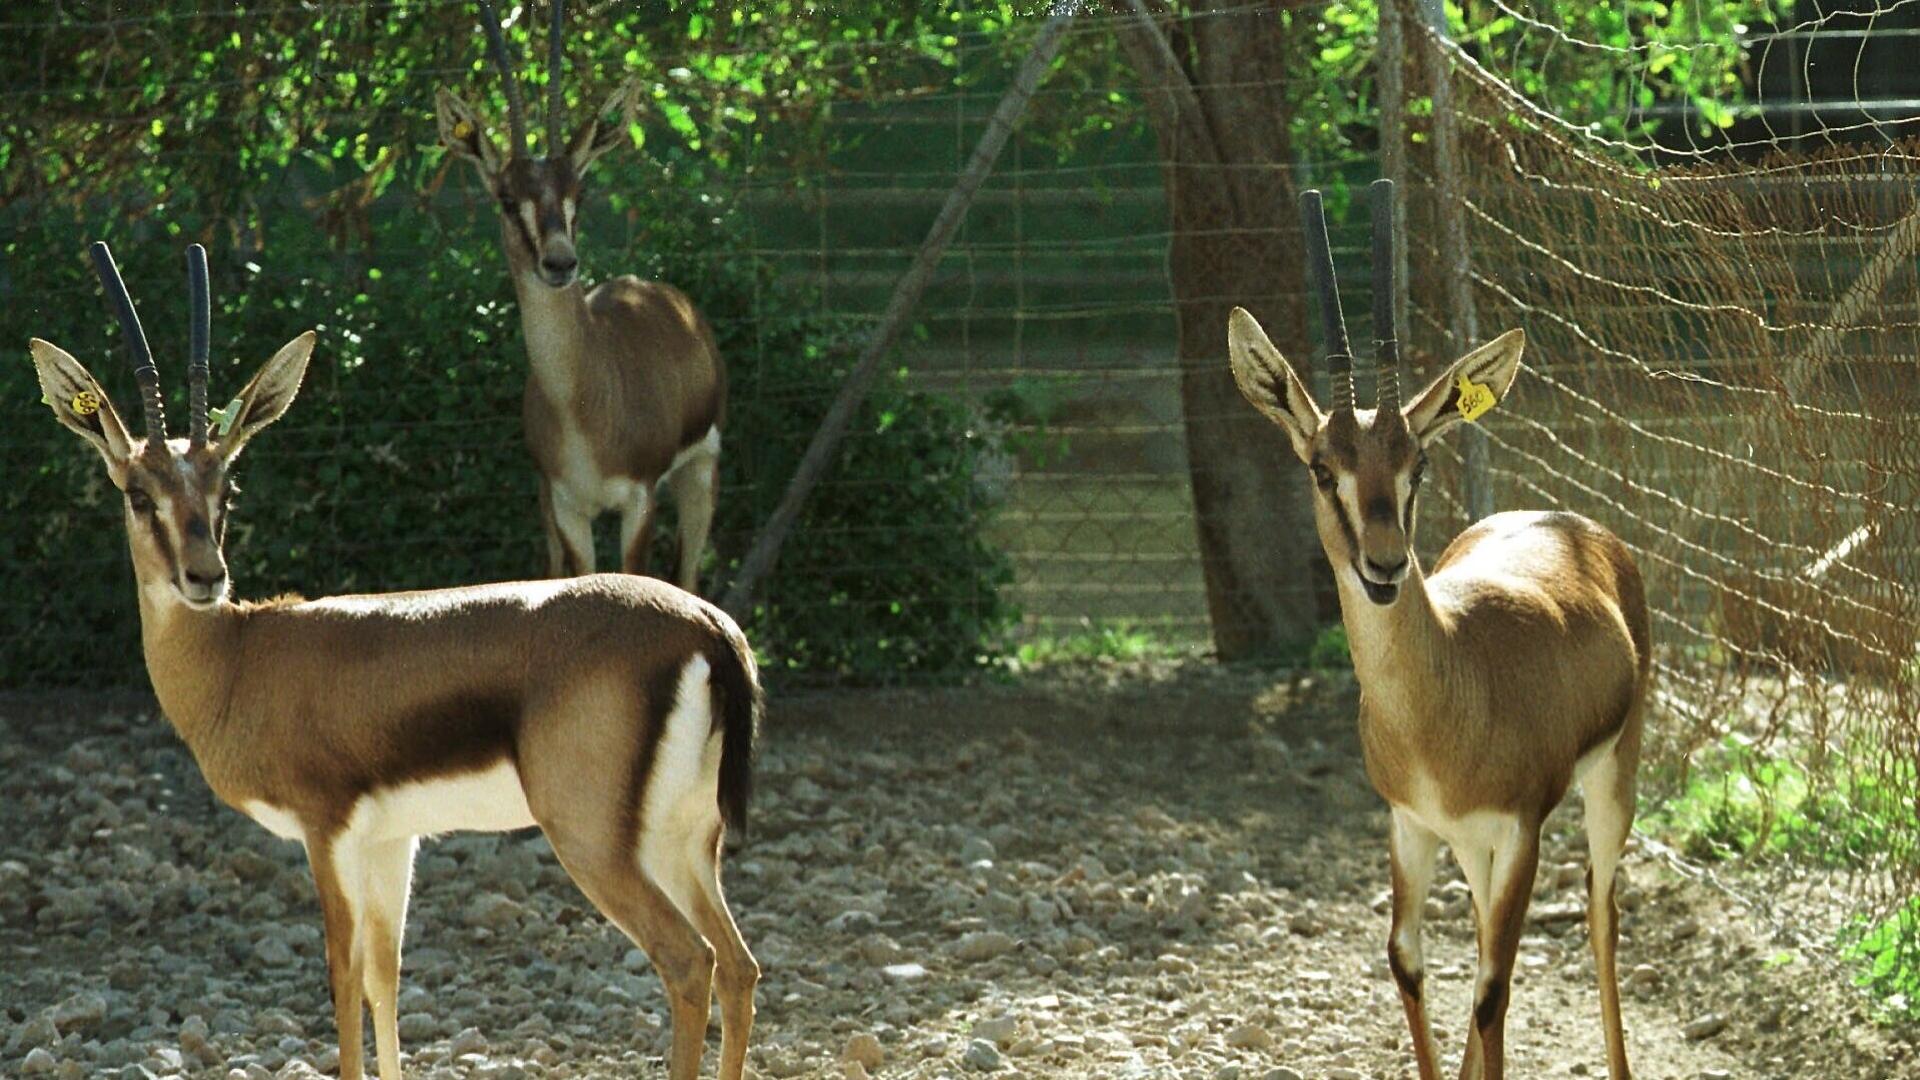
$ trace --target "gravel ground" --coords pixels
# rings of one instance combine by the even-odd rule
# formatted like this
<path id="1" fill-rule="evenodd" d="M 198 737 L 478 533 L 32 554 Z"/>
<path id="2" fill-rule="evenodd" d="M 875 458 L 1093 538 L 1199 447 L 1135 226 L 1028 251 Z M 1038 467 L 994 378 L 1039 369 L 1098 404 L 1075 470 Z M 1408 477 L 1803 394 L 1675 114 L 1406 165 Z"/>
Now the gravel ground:
<path id="1" fill-rule="evenodd" d="M 1385 815 L 1359 767 L 1350 682 L 1340 675 L 1291 679 L 1187 665 L 1108 676 L 1096 670 L 1004 687 L 815 695 L 774 701 L 750 836 L 726 869 L 732 903 L 765 970 L 752 1068 L 770 1077 L 1193 1077 L 1208 1080 L 1346 1080 L 1411 1077 L 1404 1024 L 1384 959 Z M 336 1062 L 317 907 L 300 852 L 212 801 L 184 749 L 139 701 L 30 699 L 0 704 L 0 1072 L 8 1075 L 256 1077 L 329 1074 Z M 660 1075 L 666 1002 L 644 959 L 579 897 L 536 833 L 446 839 L 423 846 L 409 927 L 400 1024 L 413 1077 L 563 1077 Z M 1870 1020 L 1866 1003 L 1818 964 L 1793 960 L 1729 903 L 1638 850 L 1629 859 L 1622 951 L 1630 1053 L 1640 1078 L 1920 1078 L 1920 1049 Z M 1578 815 L 1565 809 L 1554 818 L 1509 1016 L 1509 1066 L 1518 1077 L 1605 1076 L 1598 1003 L 1584 931 Z M 1458 1060 L 1473 969 L 1465 887 L 1449 866 L 1430 904 L 1427 956 L 1444 1054 Z"/>

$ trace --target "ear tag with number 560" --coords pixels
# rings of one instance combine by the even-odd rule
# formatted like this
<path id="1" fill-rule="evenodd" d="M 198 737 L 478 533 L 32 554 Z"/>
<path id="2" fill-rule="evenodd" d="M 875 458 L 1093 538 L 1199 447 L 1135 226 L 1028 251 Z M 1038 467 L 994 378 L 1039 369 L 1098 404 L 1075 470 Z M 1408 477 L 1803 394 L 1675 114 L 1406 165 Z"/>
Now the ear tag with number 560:
<path id="1" fill-rule="evenodd" d="M 1462 419 L 1471 422 L 1476 421 L 1495 406 L 1497 399 L 1490 387 L 1475 383 L 1463 372 L 1457 376 L 1457 407 Z"/>

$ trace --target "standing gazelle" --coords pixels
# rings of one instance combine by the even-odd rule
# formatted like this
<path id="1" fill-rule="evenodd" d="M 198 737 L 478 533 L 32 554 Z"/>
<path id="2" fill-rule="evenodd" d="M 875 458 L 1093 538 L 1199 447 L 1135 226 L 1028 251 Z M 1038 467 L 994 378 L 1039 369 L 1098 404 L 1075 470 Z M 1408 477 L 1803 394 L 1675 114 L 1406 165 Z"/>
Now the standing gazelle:
<path id="1" fill-rule="evenodd" d="M 595 159 L 625 140 L 634 89 L 624 85 L 563 144 L 562 1 L 553 0 L 549 40 L 549 90 L 543 158 L 531 154 L 519 82 L 490 2 L 480 1 L 490 53 L 504 83 L 512 141 L 504 159 L 477 110 L 444 88 L 437 99 L 439 137 L 449 151 L 472 162 L 499 209 L 503 244 L 531 365 L 522 405 L 525 436 L 540 475 L 541 510 L 548 542 L 550 577 L 594 572 L 593 522 L 602 512 L 620 511 L 623 571 L 646 573 L 652 521 L 662 485 L 671 489 L 679 522 L 678 585 L 698 592 L 698 574 L 717 499 L 719 449 L 726 401 L 726 372 L 710 327 L 690 298 L 674 287 L 628 275 L 612 278 L 587 291 L 578 280 L 577 217 L 585 174 Z M 618 109 L 622 119 L 606 124 L 601 116 Z"/>
<path id="2" fill-rule="evenodd" d="M 294 401 L 316 338 L 308 331 L 281 348 L 211 427 L 206 406 L 209 309 L 204 249 L 192 247 L 191 436 L 167 439 L 157 372 L 129 296 L 104 244 L 93 244 L 93 260 L 118 313 L 141 392 L 146 438 L 132 438 L 99 384 L 77 359 L 42 339 L 30 343 L 41 386 L 58 420 L 93 444 L 125 499 L 124 517 L 136 576 L 145 660 L 158 701 L 218 797 L 277 834 L 304 844 L 319 892 L 343 1079 L 363 1077 L 362 1002 L 371 1009 L 381 1078 L 400 1078 L 397 1016 L 399 959 L 417 837 L 450 831 L 540 828 L 580 889 L 652 959 L 670 994 L 673 1025 L 671 1077 L 694 1080 L 715 989 L 723 1018 L 721 1078 L 741 1078 L 759 971 L 725 904 L 718 870 L 723 832 L 745 822 L 761 696 L 752 652 L 733 622 L 720 610 L 663 582 L 623 575 L 257 604 L 231 601 L 223 547 L 232 460 Z"/>
<path id="3" fill-rule="evenodd" d="M 1326 330 L 1334 409 L 1324 413 L 1250 313 L 1236 308 L 1228 326 L 1231 367 L 1245 398 L 1283 429 L 1312 475 L 1317 529 L 1334 573 L 1361 697 L 1359 726 L 1368 777 L 1391 806 L 1392 923 L 1387 956 L 1407 1014 L 1420 1080 L 1439 1077 L 1423 994 L 1422 912 L 1442 840 L 1454 851 L 1474 898 L 1479 944 L 1474 1006 L 1461 1077 L 1503 1077 L 1503 1034 L 1511 976 L 1537 866 L 1542 822 L 1576 780 L 1585 793 L 1590 927 L 1612 1080 L 1629 1078 L 1617 987 L 1615 874 L 1634 816 L 1636 771 L 1651 659 L 1649 621 L 1642 580 L 1625 544 L 1596 523 L 1568 512 L 1503 513 L 1481 520 L 1454 539 L 1426 578 L 1413 554 L 1414 505 L 1432 441 L 1457 422 L 1474 419 L 1506 394 L 1517 371 L 1525 338 L 1516 329 L 1463 356 L 1402 408 L 1394 377 L 1391 182 L 1378 181 L 1373 190 L 1375 332 L 1380 390 L 1376 409 L 1355 409 L 1348 348 L 1318 191 L 1302 194 L 1303 225 Z"/>

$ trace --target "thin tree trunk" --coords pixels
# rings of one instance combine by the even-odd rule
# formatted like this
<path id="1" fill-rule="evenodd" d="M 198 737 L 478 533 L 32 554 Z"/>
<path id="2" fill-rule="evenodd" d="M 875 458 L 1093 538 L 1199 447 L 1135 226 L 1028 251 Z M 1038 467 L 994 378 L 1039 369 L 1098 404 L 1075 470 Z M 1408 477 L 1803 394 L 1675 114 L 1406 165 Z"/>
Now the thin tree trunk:
<path id="1" fill-rule="evenodd" d="M 1200 0 L 1185 19 L 1168 19 L 1164 8 L 1147 0 L 1125 0 L 1135 19 L 1121 34 L 1148 102 L 1160 148 L 1171 229 L 1169 269 L 1176 309 L 1181 392 L 1199 543 L 1215 646 L 1223 660 L 1268 655 L 1299 646 L 1321 623 L 1315 588 L 1324 562 L 1314 531 L 1304 471 L 1279 430 L 1244 403 L 1231 377 L 1226 358 L 1226 317 L 1235 304 L 1254 312 L 1289 358 L 1304 371 L 1311 356 L 1303 300 L 1284 81 L 1305 60 L 1277 10 L 1249 9 L 1239 0 Z"/>

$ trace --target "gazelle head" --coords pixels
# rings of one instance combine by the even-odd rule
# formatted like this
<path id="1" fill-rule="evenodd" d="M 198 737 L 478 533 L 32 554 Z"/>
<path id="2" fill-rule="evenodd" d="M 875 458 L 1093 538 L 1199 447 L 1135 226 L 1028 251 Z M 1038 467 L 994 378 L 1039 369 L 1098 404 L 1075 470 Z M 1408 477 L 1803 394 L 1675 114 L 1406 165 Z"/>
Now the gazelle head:
<path id="1" fill-rule="evenodd" d="M 564 97 L 562 86 L 562 1 L 554 0 L 549 35 L 549 90 L 543 158 L 532 156 L 519 80 L 508 55 L 497 16 L 488 0 L 480 2 L 490 52 L 506 90 L 511 144 L 504 158 L 494 142 L 488 125 L 473 107 L 444 87 L 437 93 L 437 121 L 441 142 L 452 152 L 472 162 L 499 207 L 510 249 L 535 281 L 555 289 L 570 286 L 578 277 L 577 214 L 584 177 L 592 162 L 623 140 L 633 106 L 634 85 L 624 84 L 563 143 Z M 618 110 L 619 122 L 602 122 L 605 114 Z"/>
<path id="2" fill-rule="evenodd" d="M 1427 463 L 1426 447 L 1454 424 L 1477 417 L 1506 394 L 1517 373 L 1525 334 L 1516 328 L 1458 359 L 1408 404 L 1400 404 L 1397 383 L 1397 346 L 1393 326 L 1392 181 L 1380 180 L 1372 188 L 1374 302 L 1379 390 L 1375 409 L 1356 409 L 1353 399 L 1352 360 L 1337 291 L 1320 194 L 1309 190 L 1301 198 L 1303 228 L 1326 333 L 1333 408 L 1324 412 L 1251 313 L 1236 307 L 1229 319 L 1230 362 L 1238 386 L 1248 401 L 1285 431 L 1298 457 L 1312 470 L 1317 531 L 1336 576 L 1354 583 L 1374 605 L 1392 605 L 1413 565 L 1412 543 L 1417 495 Z"/>
<path id="3" fill-rule="evenodd" d="M 43 394 L 59 422 L 88 441 L 103 457 L 112 483 L 124 496 L 125 520 L 136 575 L 143 597 L 155 605 L 211 609 L 227 597 L 229 585 L 223 547 L 229 500 L 234 490 L 228 475 L 230 465 L 251 438 L 284 413 L 298 391 L 316 336 L 308 330 L 277 351 L 213 424 L 207 406 L 210 306 L 205 248 L 195 244 L 187 251 L 191 291 L 190 430 L 188 437 L 168 439 L 158 374 L 134 306 L 105 243 L 90 246 L 95 268 L 118 316 L 140 390 L 145 438 L 131 436 L 101 385 L 75 357 L 44 339 L 31 339 L 30 348 Z"/>

